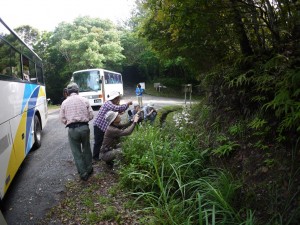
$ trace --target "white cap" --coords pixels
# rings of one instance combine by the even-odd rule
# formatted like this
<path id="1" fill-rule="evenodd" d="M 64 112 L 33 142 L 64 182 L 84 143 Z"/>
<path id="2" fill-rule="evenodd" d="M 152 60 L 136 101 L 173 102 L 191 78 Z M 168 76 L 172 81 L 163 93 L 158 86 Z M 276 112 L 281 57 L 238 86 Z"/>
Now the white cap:
<path id="1" fill-rule="evenodd" d="M 153 102 L 149 102 L 147 106 L 150 107 L 154 107 L 154 103 Z"/>
<path id="2" fill-rule="evenodd" d="M 115 120 L 118 115 L 118 112 L 108 111 L 105 116 L 105 118 L 109 125 Z"/>
<path id="3" fill-rule="evenodd" d="M 112 100 L 118 97 L 120 97 L 120 93 L 116 91 L 113 91 L 107 95 L 107 100 Z"/>

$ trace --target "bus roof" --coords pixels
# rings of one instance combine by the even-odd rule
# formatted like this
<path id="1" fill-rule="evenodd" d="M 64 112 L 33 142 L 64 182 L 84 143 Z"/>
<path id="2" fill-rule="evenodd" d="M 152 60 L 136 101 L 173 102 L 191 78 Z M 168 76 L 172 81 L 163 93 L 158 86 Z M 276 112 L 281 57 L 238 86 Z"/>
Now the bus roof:
<path id="1" fill-rule="evenodd" d="M 95 68 L 91 69 L 88 69 L 80 70 L 73 72 L 73 74 L 81 72 L 84 72 L 94 70 L 102 70 L 108 72 L 119 74 L 122 74 L 118 72 L 117 72 L 104 69 L 100 68 Z"/>
<path id="2" fill-rule="evenodd" d="M 0 23 L 2 23 L 13 35 L 17 37 L 18 40 L 28 48 L 31 52 L 33 54 L 41 61 L 43 60 L 28 46 L 22 39 L 21 39 L 17 33 L 13 30 L 3 21 L 1 17 L 0 18 Z M 1 36 L 1 32 L 0 34 Z"/>

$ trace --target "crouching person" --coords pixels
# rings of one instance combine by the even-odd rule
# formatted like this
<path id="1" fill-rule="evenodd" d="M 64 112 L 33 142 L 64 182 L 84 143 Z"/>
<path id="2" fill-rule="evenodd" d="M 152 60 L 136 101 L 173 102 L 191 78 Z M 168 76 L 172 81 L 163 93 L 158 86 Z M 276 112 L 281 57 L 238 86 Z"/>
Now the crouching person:
<path id="1" fill-rule="evenodd" d="M 155 119 L 157 115 L 157 112 L 155 108 L 154 109 L 154 104 L 150 102 L 147 106 L 145 106 L 143 110 L 144 112 L 144 119 L 145 121 L 149 120 L 150 122 L 150 124 L 154 124 Z"/>
<path id="2" fill-rule="evenodd" d="M 136 104 L 135 103 L 132 110 L 128 110 L 128 118 L 129 122 L 133 122 L 134 118 L 134 117 L 137 113 L 139 116 L 139 121 L 136 123 L 141 123 L 144 119 L 144 112 L 141 108 L 140 105 Z"/>
<path id="3" fill-rule="evenodd" d="M 130 135 L 133 131 L 139 119 L 139 117 L 137 114 L 134 116 L 133 123 L 130 123 L 123 125 L 120 124 L 121 120 L 121 118 L 118 112 L 109 111 L 106 115 L 106 121 L 107 121 L 109 125 L 105 132 L 103 142 L 100 151 L 100 158 L 104 161 L 105 161 L 109 168 L 111 169 L 113 168 L 114 160 L 119 157 L 122 153 L 122 150 L 120 146 L 120 137 Z"/>

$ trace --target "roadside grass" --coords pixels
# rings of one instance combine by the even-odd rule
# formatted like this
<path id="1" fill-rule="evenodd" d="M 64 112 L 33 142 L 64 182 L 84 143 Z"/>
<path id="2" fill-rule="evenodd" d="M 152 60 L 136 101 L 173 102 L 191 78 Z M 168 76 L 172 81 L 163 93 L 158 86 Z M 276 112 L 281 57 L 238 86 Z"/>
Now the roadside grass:
<path id="1" fill-rule="evenodd" d="M 56 105 L 48 104 L 47 108 L 48 106 L 48 109 L 59 109 L 60 107 L 60 105 Z"/>
<path id="2" fill-rule="evenodd" d="M 123 143 L 124 151 L 124 155 L 123 166 L 120 172 L 120 184 L 127 189 L 130 194 L 135 197 L 135 202 L 143 204 L 144 208 L 140 209 L 145 213 L 143 220 L 150 224 L 254 224 L 255 219 L 251 210 L 245 209 L 236 210 L 233 206 L 236 199 L 236 194 L 240 187 L 239 181 L 234 179 L 230 173 L 210 166 L 209 157 L 210 152 L 206 148 L 202 149 L 203 145 L 199 145 L 199 141 L 204 132 L 199 127 L 193 133 L 193 121 L 188 108 L 175 109 L 164 110 L 168 115 L 162 126 L 153 126 L 147 125 L 142 127 L 139 131 L 132 134 L 130 138 L 126 138 Z M 207 114 L 203 113 L 199 119 L 205 119 Z"/>

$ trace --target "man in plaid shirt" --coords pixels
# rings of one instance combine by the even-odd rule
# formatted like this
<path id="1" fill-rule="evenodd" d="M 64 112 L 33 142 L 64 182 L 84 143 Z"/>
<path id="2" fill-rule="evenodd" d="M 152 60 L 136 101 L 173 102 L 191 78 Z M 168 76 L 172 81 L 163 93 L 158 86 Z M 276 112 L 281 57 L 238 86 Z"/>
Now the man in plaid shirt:
<path id="1" fill-rule="evenodd" d="M 79 88 L 76 83 L 72 83 L 67 86 L 67 90 L 70 95 L 63 102 L 61 106 L 60 113 L 60 121 L 68 127 L 68 137 L 71 149 L 77 169 L 81 179 L 85 181 L 89 178 L 93 171 L 92 164 L 92 157 L 90 145 L 90 131 L 89 127 L 88 122 L 93 119 L 93 111 L 87 99 L 83 97 L 78 95 Z"/>
<path id="2" fill-rule="evenodd" d="M 100 149 L 102 145 L 104 134 L 106 130 L 109 125 L 105 118 L 106 113 L 109 111 L 119 112 L 123 112 L 128 109 L 129 106 L 132 105 L 132 101 L 130 101 L 125 104 L 119 105 L 120 101 L 120 96 L 119 92 L 113 91 L 107 96 L 107 100 L 101 107 L 94 121 L 94 140 L 93 159 L 96 161 L 100 161 L 99 157 Z"/>

